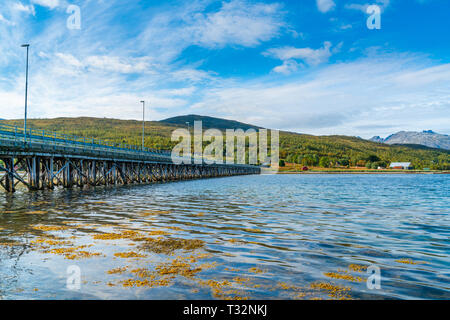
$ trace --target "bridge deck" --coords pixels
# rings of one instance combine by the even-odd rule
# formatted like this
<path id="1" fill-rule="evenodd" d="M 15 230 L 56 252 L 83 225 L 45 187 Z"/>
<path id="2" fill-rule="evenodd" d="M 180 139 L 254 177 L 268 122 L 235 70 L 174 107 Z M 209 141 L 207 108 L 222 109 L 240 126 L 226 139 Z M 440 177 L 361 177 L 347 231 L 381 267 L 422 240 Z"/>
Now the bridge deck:
<path id="1" fill-rule="evenodd" d="M 110 160 L 120 160 L 152 162 L 172 164 L 171 151 L 148 148 L 143 149 L 134 145 L 118 144 L 98 139 L 73 136 L 44 130 L 28 129 L 25 136 L 23 128 L 11 125 L 0 124 L 0 156 L 15 156 L 38 155 L 48 156 L 53 155 L 68 157 L 86 158 Z M 243 168 L 248 167 L 255 167 L 241 164 L 213 164 L 216 166 L 230 166 Z M 194 158 L 184 158 L 192 163 Z"/>
<path id="2" fill-rule="evenodd" d="M 0 178 L 0 184 L 7 192 L 14 192 L 17 184 L 21 184 L 32 190 L 45 189 L 52 189 L 58 185 L 69 188 L 75 186 L 82 187 L 88 185 L 92 186 L 113 184 L 148 183 L 159 181 L 170 181 L 238 175 L 256 174 L 260 173 L 260 168 L 255 166 L 238 164 L 225 164 L 219 163 L 209 164 L 203 159 L 197 163 L 193 163 L 193 157 L 183 158 L 188 163 L 180 164 L 174 163 L 170 151 L 150 149 L 127 145 L 119 145 L 95 139 L 89 139 L 30 129 L 24 135 L 24 130 L 15 126 L 0 124 L 0 172 L 4 173 Z"/>

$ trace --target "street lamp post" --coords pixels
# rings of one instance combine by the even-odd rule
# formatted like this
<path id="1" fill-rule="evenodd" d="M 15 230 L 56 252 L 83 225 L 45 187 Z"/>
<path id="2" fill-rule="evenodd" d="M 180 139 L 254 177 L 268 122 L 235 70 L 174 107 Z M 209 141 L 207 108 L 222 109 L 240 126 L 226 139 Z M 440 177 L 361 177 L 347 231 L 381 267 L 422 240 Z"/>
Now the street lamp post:
<path id="1" fill-rule="evenodd" d="M 144 149 L 144 142 L 145 126 L 145 101 L 141 101 L 141 102 L 143 105 L 143 118 L 142 135 L 142 152 Z"/>
<path id="2" fill-rule="evenodd" d="M 26 138 L 27 120 L 27 103 L 28 85 L 28 68 L 29 50 L 29 44 L 23 44 L 22 47 L 26 47 L 27 49 L 26 68 L 26 77 L 25 96 L 25 106 L 24 125 L 24 143 L 26 143 Z"/>
<path id="3" fill-rule="evenodd" d="M 186 123 L 188 127 L 188 132 L 190 132 L 190 124 L 191 123 L 187 122 Z"/>

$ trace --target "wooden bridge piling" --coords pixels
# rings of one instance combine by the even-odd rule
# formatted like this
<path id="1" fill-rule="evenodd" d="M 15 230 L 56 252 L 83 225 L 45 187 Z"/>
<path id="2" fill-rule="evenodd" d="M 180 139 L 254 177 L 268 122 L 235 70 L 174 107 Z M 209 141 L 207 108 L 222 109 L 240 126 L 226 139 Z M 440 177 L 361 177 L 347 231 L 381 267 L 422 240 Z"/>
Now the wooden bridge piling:
<path id="1" fill-rule="evenodd" d="M 13 156 L 0 158 L 5 165 L 0 167 L 4 174 L 0 178 L 0 185 L 8 192 L 15 192 L 17 184 L 21 183 L 31 190 L 42 190 L 47 189 L 51 190 L 58 186 L 65 188 L 106 185 L 121 185 L 176 181 L 204 178 L 232 176 L 236 175 L 255 174 L 259 173 L 259 168 L 244 168 L 228 166 L 162 163 L 128 160 L 86 159 L 80 159 L 75 157 L 55 156 L 27 156 Z"/>

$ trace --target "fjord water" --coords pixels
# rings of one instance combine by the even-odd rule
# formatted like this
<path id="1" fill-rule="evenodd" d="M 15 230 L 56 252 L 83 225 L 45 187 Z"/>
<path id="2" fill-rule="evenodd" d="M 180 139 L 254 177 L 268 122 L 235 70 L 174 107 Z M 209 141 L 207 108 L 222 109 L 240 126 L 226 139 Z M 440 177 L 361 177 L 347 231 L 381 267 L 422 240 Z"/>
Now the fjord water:
<path id="1" fill-rule="evenodd" d="M 304 175 L 261 175 L 211 179 L 148 185 L 30 192 L 20 191 L 13 195 L 0 193 L 0 299 L 203 299 L 226 298 L 275 299 L 347 298 L 358 299 L 450 299 L 450 222 L 449 175 L 383 175 L 308 174 Z M 378 267 L 381 273 L 380 289 L 368 289 L 366 268 L 372 265 Z M 67 280 L 72 274 L 67 268 L 74 265 L 80 269 L 80 288 L 67 287 Z"/>

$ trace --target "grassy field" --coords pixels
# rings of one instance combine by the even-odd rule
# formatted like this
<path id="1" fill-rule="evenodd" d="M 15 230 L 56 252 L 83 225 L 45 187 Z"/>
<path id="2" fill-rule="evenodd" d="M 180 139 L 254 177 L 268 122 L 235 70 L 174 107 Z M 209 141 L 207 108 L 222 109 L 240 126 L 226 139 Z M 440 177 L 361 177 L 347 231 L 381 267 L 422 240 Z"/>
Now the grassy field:
<path id="1" fill-rule="evenodd" d="M 288 174 L 290 173 L 294 174 L 327 173 L 352 173 L 359 174 L 357 173 L 377 174 L 381 174 L 385 173 L 396 174 L 419 173 L 427 174 L 440 173 L 450 173 L 450 171 L 438 170 L 407 170 L 391 169 L 387 168 L 383 169 L 368 169 L 365 167 L 335 167 L 331 168 L 315 167 L 308 167 L 308 170 L 303 170 L 303 165 L 292 163 L 285 163 L 285 167 L 280 167 L 278 171 L 280 173 Z"/>

